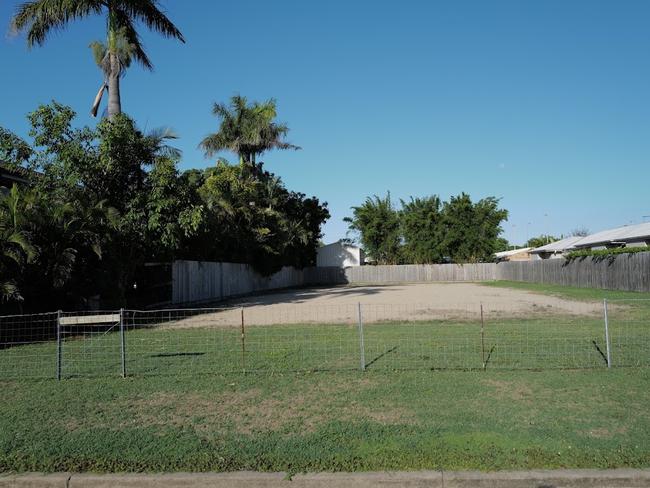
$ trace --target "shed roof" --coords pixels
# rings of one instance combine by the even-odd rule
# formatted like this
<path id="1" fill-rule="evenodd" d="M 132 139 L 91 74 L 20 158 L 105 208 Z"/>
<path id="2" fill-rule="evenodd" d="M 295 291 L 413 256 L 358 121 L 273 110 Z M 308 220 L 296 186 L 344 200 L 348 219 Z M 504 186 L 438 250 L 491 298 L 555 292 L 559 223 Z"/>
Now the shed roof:
<path id="1" fill-rule="evenodd" d="M 650 223 L 637 224 L 625 226 L 607 230 L 592 234 L 585 237 L 573 245 L 574 248 L 582 248 L 611 243 L 616 242 L 632 242 L 640 240 L 650 239 Z"/>
<path id="2" fill-rule="evenodd" d="M 338 246 L 346 248 L 349 248 L 360 249 L 360 247 L 353 244 L 349 244 L 345 243 L 340 240 L 329 244 L 323 244 L 325 245 L 319 247 L 318 249 L 320 249 L 333 246 Z"/>

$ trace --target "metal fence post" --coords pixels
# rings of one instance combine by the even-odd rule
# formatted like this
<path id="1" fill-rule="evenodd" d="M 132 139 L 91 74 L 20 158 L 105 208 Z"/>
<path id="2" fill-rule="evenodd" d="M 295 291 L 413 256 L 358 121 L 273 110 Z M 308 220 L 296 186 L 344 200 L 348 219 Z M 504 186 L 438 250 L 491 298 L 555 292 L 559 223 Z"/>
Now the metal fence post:
<path id="1" fill-rule="evenodd" d="M 120 330 L 121 352 L 121 369 L 122 377 L 126 379 L 126 357 L 125 338 L 124 315 L 124 310 L 122 307 L 120 310 Z"/>
<path id="2" fill-rule="evenodd" d="M 366 367 L 365 358 L 365 348 L 364 339 L 363 324 L 361 303 L 358 303 L 358 328 L 359 334 L 360 356 L 360 367 L 361 371 L 365 371 Z"/>
<path id="3" fill-rule="evenodd" d="M 603 301 L 604 311 L 605 335 L 606 345 L 607 367 L 611 369 L 611 354 L 610 349 L 611 351 L 609 331 L 608 314 L 608 303 L 606 297 Z"/>
<path id="4" fill-rule="evenodd" d="M 483 370 L 486 370 L 485 347 L 484 334 L 484 315 L 483 306 L 481 302 L 480 307 L 481 329 L 481 348 L 482 366 Z"/>
<path id="5" fill-rule="evenodd" d="M 245 374 L 246 371 L 245 356 L 245 325 L 244 312 L 244 308 L 242 305 L 241 310 L 241 358 L 242 370 Z"/>
<path id="6" fill-rule="evenodd" d="M 61 310 L 57 310 L 57 350 L 56 373 L 56 379 L 61 381 L 62 357 L 62 347 L 61 324 Z"/>

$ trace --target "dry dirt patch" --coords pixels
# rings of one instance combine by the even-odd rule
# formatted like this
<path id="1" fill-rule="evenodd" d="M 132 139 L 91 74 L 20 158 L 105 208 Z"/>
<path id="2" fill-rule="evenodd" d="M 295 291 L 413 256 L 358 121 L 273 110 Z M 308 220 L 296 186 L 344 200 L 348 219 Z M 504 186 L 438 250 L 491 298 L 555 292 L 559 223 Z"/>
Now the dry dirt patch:
<path id="1" fill-rule="evenodd" d="M 336 323 L 356 324 L 358 317 L 358 304 L 361 304 L 364 323 L 388 321 L 439 320 L 476 320 L 480 315 L 481 305 L 488 318 L 559 316 L 594 316 L 601 313 L 601 303 L 576 301 L 514 289 L 488 287 L 473 283 L 422 283 L 416 284 L 369 286 L 346 286 L 330 288 L 314 288 L 291 290 L 243 298 L 226 304 L 231 307 L 243 307 L 246 326 L 263 325 L 317 323 L 321 324 Z M 237 308 L 186 318 L 167 325 L 174 327 L 200 327 L 223 326 L 239 327 L 241 323 L 241 309 Z"/>

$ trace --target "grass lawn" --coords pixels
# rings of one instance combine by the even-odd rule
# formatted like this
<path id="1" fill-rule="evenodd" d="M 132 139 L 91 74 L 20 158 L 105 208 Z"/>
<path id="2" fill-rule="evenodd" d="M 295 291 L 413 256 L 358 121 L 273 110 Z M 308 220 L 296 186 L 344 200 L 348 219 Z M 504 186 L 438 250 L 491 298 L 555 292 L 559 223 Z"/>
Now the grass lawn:
<path id="1" fill-rule="evenodd" d="M 650 404 L 649 303 L 631 302 L 612 307 L 612 364 L 631 367 L 607 369 L 594 342 L 602 348 L 602 318 L 595 316 L 513 317 L 487 320 L 483 348 L 479 323 L 472 321 L 437 321 L 367 325 L 365 332 L 366 373 L 359 371 L 360 357 L 357 327 L 349 325 L 294 325 L 251 327 L 246 333 L 246 352 L 242 358 L 240 331 L 236 328 L 158 328 L 129 330 L 126 335 L 128 378 L 120 379 L 120 335 L 112 332 L 66 339 L 62 350 L 64 381 L 5 378 L 22 374 L 54 377 L 57 350 L 53 342 L 0 349 L 0 471 L 216 471 L 248 469 L 277 471 L 362 470 L 578 468 L 650 467 Z M 493 282 L 488 286 L 509 286 L 581 300 L 598 300 L 603 291 Z M 481 371 L 484 352 L 491 352 L 486 371 Z M 615 293 L 620 298 L 638 298 L 645 295 Z M 265 373 L 240 373 L 242 367 Z"/>
<path id="2" fill-rule="evenodd" d="M 650 293 L 621 291 L 587 288 L 581 288 L 556 285 L 509 281 L 493 281 L 489 282 L 483 282 L 482 285 L 487 286 L 509 288 L 556 296 L 563 298 L 574 300 L 601 301 L 606 298 L 609 300 L 650 300 Z"/>
<path id="3" fill-rule="evenodd" d="M 250 469 L 275 471 L 463 469 L 578 468 L 650 467 L 650 370 L 646 368 L 622 368 L 613 370 L 424 372 L 354 372 L 290 374 L 204 375 L 193 377 L 143 377 L 1 382 L 3 400 L 0 404 L 0 471 L 213 471 Z"/>

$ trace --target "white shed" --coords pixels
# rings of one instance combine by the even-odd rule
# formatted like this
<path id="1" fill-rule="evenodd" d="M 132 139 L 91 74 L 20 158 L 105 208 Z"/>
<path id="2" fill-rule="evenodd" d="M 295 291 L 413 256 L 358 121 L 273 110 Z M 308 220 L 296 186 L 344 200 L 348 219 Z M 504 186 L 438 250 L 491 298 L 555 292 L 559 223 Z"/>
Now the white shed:
<path id="1" fill-rule="evenodd" d="M 356 266 L 361 266 L 364 262 L 364 253 L 359 247 L 342 243 L 338 241 L 318 248 L 317 253 L 317 267 L 338 267 L 342 268 Z"/>

